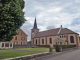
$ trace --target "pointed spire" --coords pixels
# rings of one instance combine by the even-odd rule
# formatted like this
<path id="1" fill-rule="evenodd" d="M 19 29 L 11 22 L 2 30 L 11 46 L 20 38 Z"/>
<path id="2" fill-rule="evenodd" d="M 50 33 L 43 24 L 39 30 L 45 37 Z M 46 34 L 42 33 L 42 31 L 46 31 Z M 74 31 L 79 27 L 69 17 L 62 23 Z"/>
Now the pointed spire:
<path id="1" fill-rule="evenodd" d="M 61 27 L 62 29 L 62 24 Z"/>
<path id="2" fill-rule="evenodd" d="M 33 29 L 38 29 L 37 26 L 36 18 L 35 16 L 35 20 Z"/>

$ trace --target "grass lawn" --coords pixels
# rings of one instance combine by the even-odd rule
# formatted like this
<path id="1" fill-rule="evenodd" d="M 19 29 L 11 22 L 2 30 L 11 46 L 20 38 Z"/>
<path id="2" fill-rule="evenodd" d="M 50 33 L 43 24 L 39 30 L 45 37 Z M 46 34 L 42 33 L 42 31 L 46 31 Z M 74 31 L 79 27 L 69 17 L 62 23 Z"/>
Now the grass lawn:
<path id="1" fill-rule="evenodd" d="M 1 52 L 12 51 L 10 50 L 4 49 L 0 49 L 0 53 Z"/>
<path id="2" fill-rule="evenodd" d="M 0 59 L 10 58 L 15 57 L 27 55 L 35 54 L 37 53 L 31 52 L 27 52 L 19 51 L 16 51 L 12 52 L 8 52 L 0 53 Z"/>
<path id="3" fill-rule="evenodd" d="M 39 48 L 17 48 L 15 49 L 22 50 L 26 50 L 37 51 L 44 51 L 49 52 L 49 48 L 37 47 Z M 54 50 L 53 48 L 53 52 L 56 52 L 55 48 Z"/>

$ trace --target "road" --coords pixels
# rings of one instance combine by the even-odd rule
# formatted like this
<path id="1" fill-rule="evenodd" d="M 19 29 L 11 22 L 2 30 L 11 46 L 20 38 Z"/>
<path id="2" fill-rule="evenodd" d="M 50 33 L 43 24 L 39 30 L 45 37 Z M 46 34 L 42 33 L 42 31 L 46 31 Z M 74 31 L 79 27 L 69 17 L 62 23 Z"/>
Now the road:
<path id="1" fill-rule="evenodd" d="M 72 51 L 61 54 L 55 56 L 47 57 L 49 58 L 40 59 L 43 60 L 80 60 L 80 47 L 79 49 Z"/>

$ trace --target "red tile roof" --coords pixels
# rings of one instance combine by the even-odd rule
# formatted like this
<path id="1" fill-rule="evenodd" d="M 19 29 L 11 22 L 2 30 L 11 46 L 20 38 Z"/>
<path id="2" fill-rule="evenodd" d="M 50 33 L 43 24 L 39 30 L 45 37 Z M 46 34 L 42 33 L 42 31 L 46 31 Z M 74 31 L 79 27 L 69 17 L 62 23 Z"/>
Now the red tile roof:
<path id="1" fill-rule="evenodd" d="M 47 31 L 38 32 L 34 37 L 34 38 L 41 37 L 50 36 L 57 35 L 58 32 L 60 28 L 56 28 L 56 29 L 47 30 Z M 62 28 L 59 34 L 78 34 L 66 28 Z"/>
<path id="2" fill-rule="evenodd" d="M 74 32 L 67 28 L 62 28 L 59 34 L 79 34 L 75 32 Z"/>

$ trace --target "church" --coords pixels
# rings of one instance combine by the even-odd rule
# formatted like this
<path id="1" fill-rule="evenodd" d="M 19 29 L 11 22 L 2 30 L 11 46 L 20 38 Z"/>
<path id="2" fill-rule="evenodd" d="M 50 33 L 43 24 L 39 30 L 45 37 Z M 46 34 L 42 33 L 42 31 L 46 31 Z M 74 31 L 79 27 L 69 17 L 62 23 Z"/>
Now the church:
<path id="1" fill-rule="evenodd" d="M 63 28 L 61 24 L 61 27 L 49 30 L 45 31 L 39 32 L 39 29 L 37 27 L 36 17 L 35 20 L 33 28 L 31 30 L 31 44 L 42 45 L 50 45 L 51 46 L 59 44 L 59 45 L 72 44 L 77 44 L 75 45 L 80 46 L 79 35 L 78 33 L 74 32 L 67 28 Z"/>

